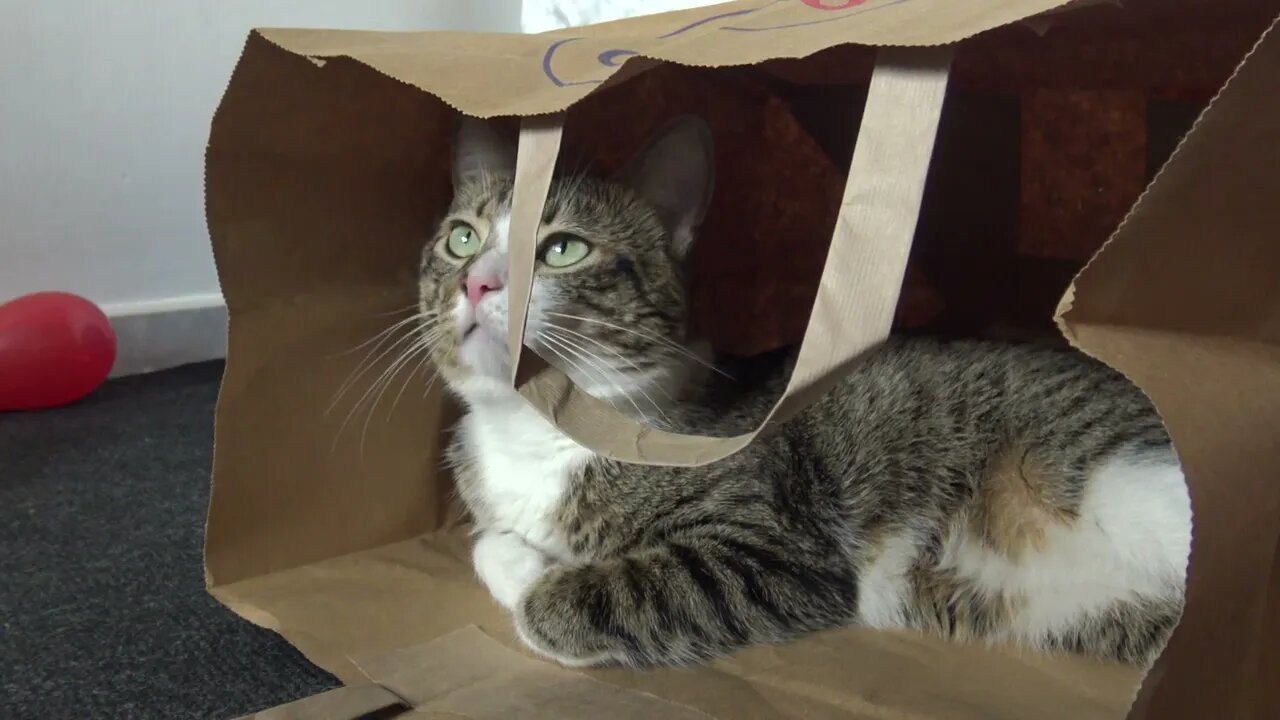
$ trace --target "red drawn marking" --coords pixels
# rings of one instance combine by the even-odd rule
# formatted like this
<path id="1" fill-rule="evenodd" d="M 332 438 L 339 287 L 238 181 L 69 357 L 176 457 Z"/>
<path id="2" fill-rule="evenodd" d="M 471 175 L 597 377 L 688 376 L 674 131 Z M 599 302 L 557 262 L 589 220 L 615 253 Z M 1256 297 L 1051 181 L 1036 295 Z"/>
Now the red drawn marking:
<path id="1" fill-rule="evenodd" d="M 837 4 L 828 4 L 822 0 L 801 0 L 802 3 L 810 7 L 821 10 L 840 10 L 847 9 L 863 4 L 869 0 L 845 0 L 845 2 Z"/>

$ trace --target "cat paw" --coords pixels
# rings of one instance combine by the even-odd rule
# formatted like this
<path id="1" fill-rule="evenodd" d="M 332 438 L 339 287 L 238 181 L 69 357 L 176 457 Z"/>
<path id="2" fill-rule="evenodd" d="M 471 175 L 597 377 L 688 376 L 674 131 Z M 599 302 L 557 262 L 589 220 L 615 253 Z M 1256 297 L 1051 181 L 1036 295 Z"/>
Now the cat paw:
<path id="1" fill-rule="evenodd" d="M 536 655 L 569 668 L 580 669 L 604 667 L 619 664 L 618 658 L 609 653 L 591 652 L 573 648 L 573 643 L 564 638 L 553 646 L 532 629 L 526 612 L 522 609 L 516 609 L 514 620 L 516 635 L 524 646 Z"/>
<path id="2" fill-rule="evenodd" d="M 528 590 L 546 570 L 550 563 L 545 555 L 512 533 L 493 531 L 487 531 L 480 536 L 473 550 L 473 563 L 478 576 L 498 603 L 510 611 L 515 609 Z"/>

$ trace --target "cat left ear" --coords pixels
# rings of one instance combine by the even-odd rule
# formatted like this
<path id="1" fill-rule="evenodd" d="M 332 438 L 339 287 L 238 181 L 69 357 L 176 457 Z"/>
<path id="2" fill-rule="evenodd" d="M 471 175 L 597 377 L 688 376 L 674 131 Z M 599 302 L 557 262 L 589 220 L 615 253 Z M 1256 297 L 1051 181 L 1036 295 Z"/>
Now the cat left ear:
<path id="1" fill-rule="evenodd" d="M 673 254 L 680 258 L 685 257 L 693 243 L 695 232 L 705 216 L 712 194 L 714 182 L 714 143 L 711 131 L 704 121 L 694 116 L 682 116 L 655 133 L 621 173 L 621 179 L 652 205 L 671 236 Z"/>
<path id="2" fill-rule="evenodd" d="M 465 180 L 481 175 L 495 173 L 506 174 L 514 173 L 517 151 L 515 140 L 507 136 L 499 125 L 492 121 L 463 116 L 455 132 L 453 148 L 453 176 L 455 189 Z"/>

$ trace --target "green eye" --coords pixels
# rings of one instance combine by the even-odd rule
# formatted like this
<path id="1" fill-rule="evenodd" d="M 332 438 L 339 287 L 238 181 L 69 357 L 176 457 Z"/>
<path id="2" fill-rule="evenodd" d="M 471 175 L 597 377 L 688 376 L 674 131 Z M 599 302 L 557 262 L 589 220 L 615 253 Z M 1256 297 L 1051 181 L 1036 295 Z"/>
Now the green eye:
<path id="1" fill-rule="evenodd" d="M 591 246 L 588 242 L 576 236 L 564 233 L 558 233 L 548 238 L 544 243 L 539 258 L 546 265 L 553 268 L 565 268 L 579 263 L 590 254 Z"/>
<path id="2" fill-rule="evenodd" d="M 465 224 L 459 224 L 451 229 L 446 244 L 446 248 L 449 254 L 456 258 L 465 258 L 475 254 L 478 250 L 480 245 L 479 239 L 473 228 Z"/>

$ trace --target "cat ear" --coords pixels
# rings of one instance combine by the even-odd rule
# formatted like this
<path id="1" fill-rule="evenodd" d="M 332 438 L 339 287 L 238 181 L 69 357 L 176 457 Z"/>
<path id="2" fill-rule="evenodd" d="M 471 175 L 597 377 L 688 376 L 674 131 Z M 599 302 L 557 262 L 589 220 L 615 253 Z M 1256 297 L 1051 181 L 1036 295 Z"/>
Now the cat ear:
<path id="1" fill-rule="evenodd" d="M 514 140 L 504 133 L 499 125 L 492 121 L 463 116 L 454 137 L 452 162 L 454 185 L 458 186 L 466 179 L 489 173 L 514 173 L 517 152 Z"/>
<path id="2" fill-rule="evenodd" d="M 695 231 L 703 219 L 712 195 L 714 180 L 714 142 L 710 129 L 701 119 L 694 116 L 682 116 L 656 132 L 621 173 L 621 179 L 653 206 L 672 237 L 672 252 L 678 257 L 684 257 L 692 245 Z"/>

